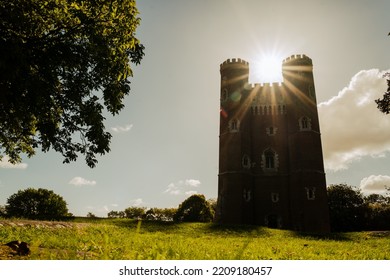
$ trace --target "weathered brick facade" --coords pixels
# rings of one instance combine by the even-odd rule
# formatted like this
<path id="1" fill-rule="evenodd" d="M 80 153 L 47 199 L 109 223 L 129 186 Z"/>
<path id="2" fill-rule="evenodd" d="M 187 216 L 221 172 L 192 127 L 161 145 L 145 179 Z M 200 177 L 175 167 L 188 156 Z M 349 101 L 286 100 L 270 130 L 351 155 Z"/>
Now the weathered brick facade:
<path id="1" fill-rule="evenodd" d="M 246 61 L 239 59 L 227 60 L 220 65 L 221 81 L 221 102 L 218 201 L 216 217 L 217 222 L 228 224 L 257 224 L 271 227 L 313 232 L 328 232 L 330 228 L 321 140 L 311 59 L 304 55 L 295 55 L 283 60 L 283 83 L 248 85 L 249 65 Z"/>

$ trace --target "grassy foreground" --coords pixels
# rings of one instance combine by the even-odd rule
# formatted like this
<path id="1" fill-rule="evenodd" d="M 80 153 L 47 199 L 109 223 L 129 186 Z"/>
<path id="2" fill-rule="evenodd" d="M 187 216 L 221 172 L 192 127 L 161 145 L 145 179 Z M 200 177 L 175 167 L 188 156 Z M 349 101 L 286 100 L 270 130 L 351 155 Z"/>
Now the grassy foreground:
<path id="1" fill-rule="evenodd" d="M 87 220 L 77 219 L 64 227 L 56 226 L 52 227 L 35 225 L 14 226 L 8 225 L 0 227 L 0 243 L 3 244 L 13 240 L 21 240 L 30 244 L 31 254 L 24 257 L 14 255 L 13 259 L 70 259 L 74 260 L 85 259 L 140 259 L 144 260 L 201 259 L 211 260 L 244 259 L 303 260 L 316 259 L 390 259 L 390 232 L 368 232 L 329 234 L 320 236 L 296 233 L 291 231 L 271 229 L 253 226 L 220 226 L 212 224 L 190 223 L 176 224 L 172 223 L 140 222 L 123 219 L 113 219 Z"/>

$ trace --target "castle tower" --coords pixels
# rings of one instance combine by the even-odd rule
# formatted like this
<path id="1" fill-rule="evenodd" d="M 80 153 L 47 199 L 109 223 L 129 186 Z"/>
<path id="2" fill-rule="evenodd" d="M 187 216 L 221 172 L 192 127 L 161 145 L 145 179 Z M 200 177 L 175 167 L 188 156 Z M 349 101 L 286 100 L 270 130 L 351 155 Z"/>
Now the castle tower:
<path id="1" fill-rule="evenodd" d="M 314 84 L 312 60 L 304 55 L 295 55 L 283 60 L 283 83 L 248 85 L 249 65 L 246 61 L 239 59 L 228 60 L 220 65 L 221 81 L 221 101 L 219 163 L 218 198 L 216 221 L 222 223 L 236 223 L 253 224 L 304 231 L 325 232 L 329 231 L 329 218 L 321 141 Z"/>

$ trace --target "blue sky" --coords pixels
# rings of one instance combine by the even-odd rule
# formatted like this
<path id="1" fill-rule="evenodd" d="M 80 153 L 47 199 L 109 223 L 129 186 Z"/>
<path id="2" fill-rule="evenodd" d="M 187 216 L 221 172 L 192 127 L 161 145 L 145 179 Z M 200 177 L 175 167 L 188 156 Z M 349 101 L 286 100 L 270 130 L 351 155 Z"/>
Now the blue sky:
<path id="1" fill-rule="evenodd" d="M 241 58 L 250 62 L 251 82 L 265 82 L 257 74 L 256 68 L 264 57 L 272 55 L 283 58 L 295 54 L 305 54 L 312 58 L 321 125 L 323 147 L 328 184 L 345 183 L 361 187 L 365 192 L 382 191 L 384 185 L 390 186 L 390 117 L 378 112 L 373 100 L 380 97 L 387 87 L 381 73 L 389 69 L 390 21 L 388 14 L 390 2 L 386 0 L 324 1 L 199 0 L 195 1 L 185 0 L 139 0 L 137 3 L 142 21 L 137 33 L 146 50 L 145 59 L 134 70 L 131 94 L 126 97 L 124 110 L 116 117 L 107 116 L 106 127 L 113 135 L 110 153 L 99 158 L 98 166 L 93 169 L 87 167 L 82 157 L 75 163 L 63 165 L 61 156 L 54 152 L 40 153 L 30 159 L 25 158 L 20 166 L 10 166 L 5 159 L 0 164 L 0 205 L 4 205 L 8 197 L 20 189 L 35 187 L 48 188 L 64 197 L 71 213 L 85 216 L 89 211 L 99 216 L 106 216 L 108 211 L 125 209 L 130 206 L 159 207 L 175 207 L 192 193 L 202 193 L 208 198 L 217 198 L 219 102 L 220 83 L 219 64 L 229 58 Z"/>

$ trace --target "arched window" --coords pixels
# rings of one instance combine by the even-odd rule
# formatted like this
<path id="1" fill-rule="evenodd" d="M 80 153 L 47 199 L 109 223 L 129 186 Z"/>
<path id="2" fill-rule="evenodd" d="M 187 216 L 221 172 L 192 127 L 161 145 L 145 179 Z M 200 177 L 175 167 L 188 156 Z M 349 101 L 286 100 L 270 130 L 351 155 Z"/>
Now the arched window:
<path id="1" fill-rule="evenodd" d="M 311 130 L 311 119 L 305 116 L 299 119 L 299 127 L 301 131 L 304 131 Z"/>
<path id="2" fill-rule="evenodd" d="M 229 131 L 232 132 L 238 132 L 239 130 L 240 123 L 239 120 L 235 119 L 234 119 L 230 121 L 229 124 Z"/>
<path id="3" fill-rule="evenodd" d="M 312 187 L 314 188 L 305 188 L 306 190 L 307 199 L 310 200 L 314 200 L 315 198 L 315 192 L 316 188 Z"/>
<path id="4" fill-rule="evenodd" d="M 275 156 L 273 152 L 269 151 L 268 151 L 264 154 L 265 156 L 265 166 L 267 169 L 271 169 L 275 168 Z"/>
<path id="5" fill-rule="evenodd" d="M 264 151 L 262 157 L 262 167 L 263 171 L 267 172 L 268 171 L 277 171 L 277 169 L 279 165 L 278 155 L 273 150 L 269 148 Z"/>
<path id="6" fill-rule="evenodd" d="M 223 89 L 221 97 L 221 100 L 222 102 L 228 100 L 228 90 L 227 89 Z"/>
<path id="7" fill-rule="evenodd" d="M 274 136 L 276 133 L 278 129 L 278 128 L 271 126 L 272 127 L 267 127 L 266 130 L 267 135 L 270 136 Z"/>
<path id="8" fill-rule="evenodd" d="M 271 199 L 273 203 L 277 203 L 279 200 L 279 193 L 271 193 Z"/>
<path id="9" fill-rule="evenodd" d="M 244 156 L 243 154 L 242 161 L 242 166 L 247 169 L 251 167 L 251 161 L 249 156 L 245 154 Z"/>

